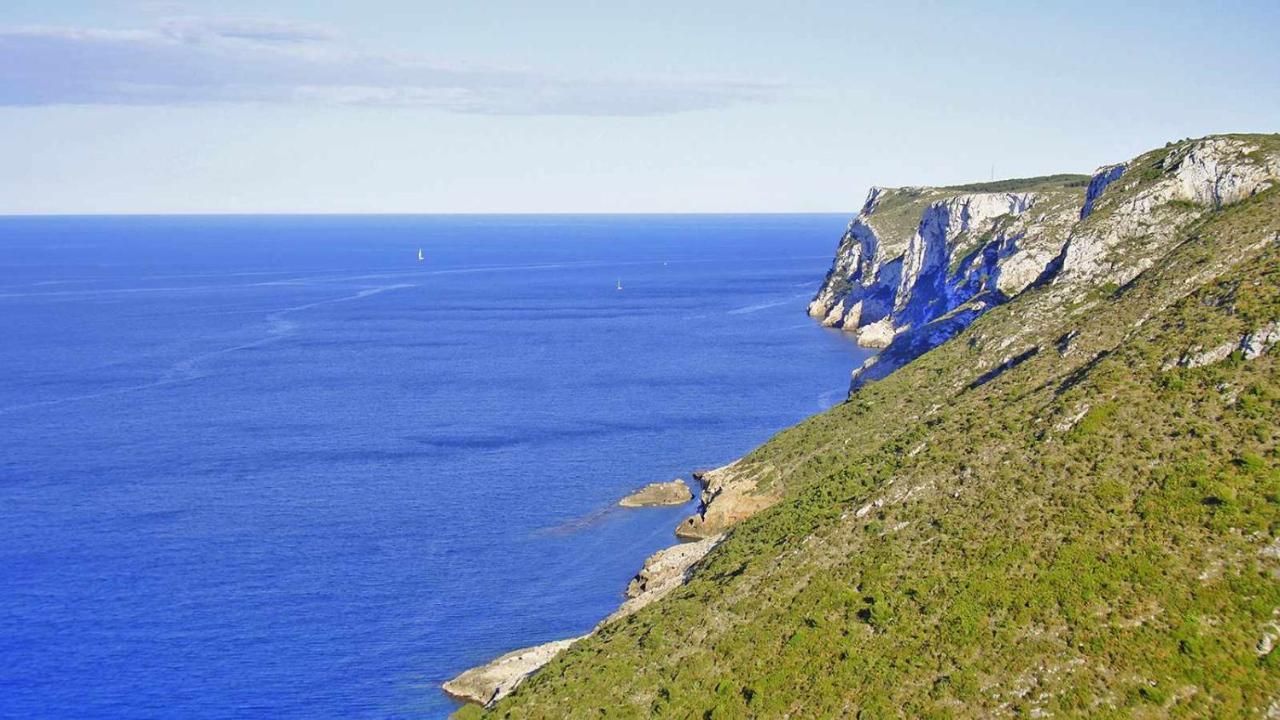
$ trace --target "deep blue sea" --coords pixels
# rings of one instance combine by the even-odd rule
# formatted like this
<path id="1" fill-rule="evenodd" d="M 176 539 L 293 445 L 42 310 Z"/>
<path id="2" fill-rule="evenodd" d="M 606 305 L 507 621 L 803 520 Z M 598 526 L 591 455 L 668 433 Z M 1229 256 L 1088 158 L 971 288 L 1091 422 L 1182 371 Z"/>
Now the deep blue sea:
<path id="1" fill-rule="evenodd" d="M 0 718 L 439 718 L 457 707 L 438 690 L 447 677 L 510 649 L 585 632 L 612 609 L 645 556 L 673 542 L 672 528 L 694 508 L 615 510 L 616 499 L 644 483 L 731 461 L 785 427 L 840 401 L 865 351 L 807 319 L 804 308 L 830 262 L 845 216 L 151 217 L 0 218 Z"/>

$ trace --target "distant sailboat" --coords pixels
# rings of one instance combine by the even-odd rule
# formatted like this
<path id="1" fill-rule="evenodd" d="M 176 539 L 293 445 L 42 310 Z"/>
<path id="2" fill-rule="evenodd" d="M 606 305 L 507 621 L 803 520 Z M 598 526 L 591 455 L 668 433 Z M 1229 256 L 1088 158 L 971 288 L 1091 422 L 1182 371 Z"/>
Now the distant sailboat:
<path id="1" fill-rule="evenodd" d="M 418 250 L 417 260 L 420 262 L 424 261 L 424 256 L 423 251 L 420 247 Z"/>
<path id="2" fill-rule="evenodd" d="M 624 289 L 623 288 L 620 279 L 620 277 L 617 281 L 616 286 L 616 290 L 620 291 Z"/>

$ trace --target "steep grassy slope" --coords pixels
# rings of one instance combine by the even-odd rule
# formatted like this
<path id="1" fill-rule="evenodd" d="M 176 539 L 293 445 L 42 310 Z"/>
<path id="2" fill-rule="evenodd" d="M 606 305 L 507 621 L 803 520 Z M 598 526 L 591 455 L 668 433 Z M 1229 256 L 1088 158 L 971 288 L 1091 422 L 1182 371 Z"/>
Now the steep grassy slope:
<path id="1" fill-rule="evenodd" d="M 954 338 L 851 396 L 850 401 L 777 436 L 741 463 L 783 501 L 738 525 L 680 591 L 572 647 L 491 711 L 496 717 L 758 717 L 1223 716 L 1261 716 L 1280 695 L 1280 653 L 1271 650 L 1280 629 L 1280 352 L 1234 352 L 1202 366 L 1204 349 L 1246 345 L 1280 317 L 1280 189 L 1274 188 L 1220 210 L 1186 210 L 1155 262 L 1122 287 L 1103 284 L 1039 287 L 991 310 Z M 1134 174 L 1130 196 L 1158 178 Z"/>

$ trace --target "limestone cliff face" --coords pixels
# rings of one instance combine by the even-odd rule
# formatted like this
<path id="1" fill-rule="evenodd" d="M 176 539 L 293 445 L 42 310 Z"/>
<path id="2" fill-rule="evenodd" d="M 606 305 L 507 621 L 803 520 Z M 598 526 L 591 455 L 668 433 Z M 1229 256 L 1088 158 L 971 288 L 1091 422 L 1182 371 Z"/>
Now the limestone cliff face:
<path id="1" fill-rule="evenodd" d="M 1216 136 L 1169 145 L 1128 162 L 1101 167 L 1086 184 L 1067 175 L 955 188 L 873 188 L 840 242 L 830 271 L 809 307 L 809 314 L 827 325 L 855 333 L 859 344 L 887 349 L 854 372 L 853 387 L 885 375 L 961 331 L 986 311 L 1037 285 L 1073 286 L 1124 285 L 1166 252 L 1177 230 L 1206 212 L 1250 196 L 1280 181 L 1280 157 L 1244 137 Z"/>
<path id="2" fill-rule="evenodd" d="M 872 189 L 862 211 L 851 223 L 840 243 L 833 266 L 808 311 L 827 325 L 855 332 L 861 345 L 884 347 L 903 331 L 926 324 L 985 294 L 1006 298 L 1030 285 L 1060 250 L 1066 228 L 1078 213 L 1083 187 L 1067 186 L 1020 192 L 967 192 L 958 194 L 935 188 Z"/>

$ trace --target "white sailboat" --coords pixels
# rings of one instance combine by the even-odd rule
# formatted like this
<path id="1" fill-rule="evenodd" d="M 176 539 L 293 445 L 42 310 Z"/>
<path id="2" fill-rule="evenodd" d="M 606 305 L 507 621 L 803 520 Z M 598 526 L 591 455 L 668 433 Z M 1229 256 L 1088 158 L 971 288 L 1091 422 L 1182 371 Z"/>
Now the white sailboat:
<path id="1" fill-rule="evenodd" d="M 616 290 L 620 291 L 623 290 L 622 284 L 621 283 L 620 278 L 618 278 L 616 286 Z"/>
<path id="2" fill-rule="evenodd" d="M 420 262 L 424 261 L 424 256 L 423 251 L 420 247 L 418 250 L 417 260 Z"/>

